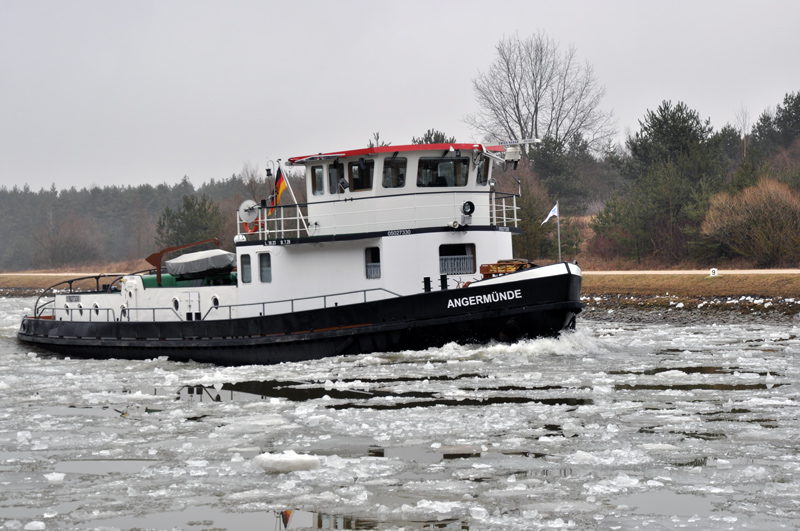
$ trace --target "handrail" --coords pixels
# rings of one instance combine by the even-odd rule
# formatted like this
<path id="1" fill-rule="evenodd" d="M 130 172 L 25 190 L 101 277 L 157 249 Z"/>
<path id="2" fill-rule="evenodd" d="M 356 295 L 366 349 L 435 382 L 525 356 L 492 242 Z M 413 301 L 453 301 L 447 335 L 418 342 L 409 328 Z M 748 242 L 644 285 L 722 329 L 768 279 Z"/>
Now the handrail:
<path id="1" fill-rule="evenodd" d="M 484 190 L 456 190 L 448 188 L 442 190 L 430 191 L 423 193 L 406 193 L 379 195 L 349 196 L 337 199 L 275 206 L 278 214 L 271 217 L 266 217 L 266 207 L 260 207 L 258 218 L 263 220 L 256 225 L 257 230 L 251 232 L 242 230 L 243 222 L 237 217 L 237 235 L 243 235 L 252 234 L 265 239 L 271 232 L 275 234 L 275 238 L 286 238 L 291 233 L 296 233 L 296 237 L 301 237 L 301 232 L 305 232 L 308 237 L 312 235 L 312 226 L 308 222 L 307 209 L 311 206 L 317 207 L 322 205 L 341 204 L 350 202 L 386 199 L 395 199 L 401 197 L 414 197 L 438 195 L 456 196 L 461 195 L 473 196 L 478 195 L 489 195 L 490 210 L 489 215 L 490 224 L 517 227 L 519 219 L 516 215 L 517 207 L 516 198 L 522 196 L 518 193 L 506 192 L 498 192 L 490 189 Z M 342 229 L 360 226 L 362 224 L 350 224 L 336 227 Z M 401 207 L 400 210 L 415 209 L 416 205 Z M 284 213 L 287 209 L 296 209 L 293 215 Z M 286 227 L 287 222 L 295 222 L 297 227 Z M 506 203 L 511 198 L 511 205 Z M 301 211 L 306 208 L 306 215 Z M 307 227 L 300 227 L 302 222 Z M 365 214 L 370 211 L 361 211 Z M 421 220 L 415 217 L 416 222 Z M 377 208 L 373 211 L 383 210 Z"/>
<path id="2" fill-rule="evenodd" d="M 245 303 L 233 305 L 225 305 L 213 306 L 206 311 L 201 320 L 205 320 L 212 311 L 228 308 L 228 319 L 232 319 L 232 309 L 236 308 L 261 305 L 262 309 L 262 315 L 266 315 L 266 305 L 291 303 L 291 313 L 295 312 L 294 306 L 295 302 L 318 299 L 323 299 L 323 308 L 328 308 L 328 303 L 327 299 L 330 297 L 338 297 L 355 294 L 362 293 L 364 301 L 366 303 L 366 294 L 369 292 L 377 292 L 381 291 L 389 294 L 395 297 L 401 297 L 401 295 L 384 288 L 373 288 L 364 290 L 355 290 L 346 292 L 305 297 L 293 299 L 287 299 L 275 301 L 266 301 L 250 303 Z"/>
<path id="3" fill-rule="evenodd" d="M 447 189 L 421 193 L 410 193 L 375 195 L 366 195 L 353 197 L 351 196 L 338 199 L 292 204 L 282 205 L 278 205 L 274 207 L 260 208 L 262 210 L 270 208 L 274 208 L 278 210 L 293 208 L 303 208 L 312 205 L 319 205 L 361 201 L 379 199 L 393 199 L 401 197 L 441 195 L 489 195 L 493 194 L 498 197 L 504 198 L 517 197 L 521 197 L 520 193 L 506 192 L 502 192 L 487 190 L 451 190 Z M 277 217 L 270 219 L 281 219 Z"/>
<path id="4" fill-rule="evenodd" d="M 46 288 L 39 295 L 34 306 L 34 316 L 38 318 L 44 310 L 44 307 L 51 303 L 55 300 L 42 303 L 40 308 L 40 302 L 43 297 L 55 296 L 55 293 L 48 295 L 49 292 L 53 291 L 58 287 L 66 284 L 70 285 L 68 293 L 77 293 L 73 287 L 73 283 L 85 280 L 95 280 L 95 292 L 99 293 L 101 292 L 110 293 L 114 284 L 115 284 L 125 276 L 134 275 L 140 275 L 144 273 L 151 273 L 155 271 L 154 269 L 147 269 L 131 273 L 119 275 L 120 274 L 110 275 L 103 273 L 83 277 L 79 277 L 61 281 Z M 114 279 L 107 284 L 107 288 L 103 291 L 100 288 L 100 278 Z M 91 291 L 80 291 L 80 293 L 91 293 Z"/>
<path id="5" fill-rule="evenodd" d="M 100 322 L 107 323 L 116 321 L 116 313 L 114 308 L 87 307 L 79 308 L 57 308 L 54 306 L 51 311 L 53 312 L 53 318 L 55 318 L 60 311 L 68 315 L 70 321 L 73 321 L 73 314 L 78 311 L 81 316 L 85 310 L 89 316 L 88 322 Z M 98 317 L 101 311 L 105 314 L 105 320 L 95 319 L 92 318 L 93 311 Z M 45 305 L 43 305 L 43 311 Z M 109 314 L 111 318 L 109 320 Z"/>
<path id="6" fill-rule="evenodd" d="M 48 292 L 54 291 L 58 286 L 69 285 L 69 293 L 74 293 L 73 284 L 76 282 L 86 280 L 94 280 L 96 288 L 95 291 L 100 293 L 100 278 L 110 278 L 104 273 L 101 274 L 75 278 L 58 282 L 44 289 L 37 299 L 34 308 L 34 316 L 39 318 L 39 303 L 42 298 L 47 296 Z M 43 307 L 47 304 L 48 303 L 44 303 Z M 54 292 L 52 296 L 55 296 Z"/>
<path id="7" fill-rule="evenodd" d="M 401 295 L 384 288 L 373 288 L 369 289 L 298 298 L 273 301 L 267 301 L 229 305 L 211 306 L 199 320 L 205 321 L 211 312 L 228 308 L 228 319 L 232 319 L 233 309 L 257 306 L 261 306 L 261 314 L 266 315 L 266 305 L 291 303 L 291 313 L 295 312 L 295 303 L 308 300 L 323 299 L 323 308 L 328 308 L 328 298 L 357 294 L 362 293 L 363 301 L 367 302 L 367 292 L 384 292 L 396 297 L 401 297 Z M 38 318 L 45 310 L 48 305 L 53 305 L 52 311 L 54 316 L 59 312 L 66 312 L 72 321 L 73 312 L 80 312 L 85 311 L 94 312 L 105 311 L 107 317 L 111 311 L 112 321 L 116 320 L 116 314 L 113 308 L 90 307 L 84 308 L 55 308 L 55 299 L 45 302 L 40 308 L 41 312 L 33 314 Z M 179 321 L 185 321 L 184 317 L 172 307 L 151 307 L 147 308 L 125 307 L 123 316 L 130 322 L 133 312 L 152 312 L 152 321 L 142 321 L 146 322 L 156 322 L 156 312 L 166 311 L 175 315 Z M 89 322 L 93 321 L 89 313 Z"/>

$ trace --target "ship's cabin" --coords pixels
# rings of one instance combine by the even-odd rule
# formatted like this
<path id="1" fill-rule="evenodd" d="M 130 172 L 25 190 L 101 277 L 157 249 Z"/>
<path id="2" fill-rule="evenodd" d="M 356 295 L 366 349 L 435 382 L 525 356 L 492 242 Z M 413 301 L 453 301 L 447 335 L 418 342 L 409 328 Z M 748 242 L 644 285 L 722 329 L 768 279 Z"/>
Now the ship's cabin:
<path id="1" fill-rule="evenodd" d="M 290 158 L 289 165 L 304 166 L 307 203 L 298 206 L 286 204 L 284 199 L 272 215 L 263 201 L 256 222 L 249 223 L 240 218 L 239 234 L 251 238 L 271 240 L 289 237 L 332 236 L 413 229 L 450 227 L 455 228 L 466 225 L 516 227 L 516 197 L 512 194 L 497 194 L 492 176 L 493 162 L 503 161 L 504 148 L 497 146 L 486 148 L 479 144 L 425 144 L 421 145 L 387 146 Z"/>

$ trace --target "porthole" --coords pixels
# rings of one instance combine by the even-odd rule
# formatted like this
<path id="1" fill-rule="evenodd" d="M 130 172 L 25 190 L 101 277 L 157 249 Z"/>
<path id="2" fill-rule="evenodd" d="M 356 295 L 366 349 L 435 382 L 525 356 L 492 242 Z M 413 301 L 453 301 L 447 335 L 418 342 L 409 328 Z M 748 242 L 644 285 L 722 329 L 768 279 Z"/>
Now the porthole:
<path id="1" fill-rule="evenodd" d="M 218 308 L 219 306 L 219 300 L 217 296 L 213 296 L 212 299 L 212 304 L 214 308 Z"/>
<path id="2" fill-rule="evenodd" d="M 177 298 L 173 298 L 173 307 L 175 311 L 178 311 L 180 307 L 180 304 Z"/>
<path id="3" fill-rule="evenodd" d="M 127 309 L 125 306 L 121 306 L 120 311 L 121 317 L 124 318 L 127 316 Z"/>
<path id="4" fill-rule="evenodd" d="M 81 317 L 83 314 L 83 308 L 82 304 L 78 304 L 79 314 Z"/>
<path id="5" fill-rule="evenodd" d="M 94 302 L 93 307 L 95 315 L 99 315 L 99 306 L 96 302 L 95 304 Z"/>

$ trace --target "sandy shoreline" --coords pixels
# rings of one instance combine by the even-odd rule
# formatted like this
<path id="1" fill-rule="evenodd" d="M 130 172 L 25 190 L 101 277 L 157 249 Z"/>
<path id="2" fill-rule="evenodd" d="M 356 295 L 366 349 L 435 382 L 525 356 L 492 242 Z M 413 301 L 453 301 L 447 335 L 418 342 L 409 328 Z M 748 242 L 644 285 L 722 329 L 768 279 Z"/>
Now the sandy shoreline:
<path id="1" fill-rule="evenodd" d="M 636 270 L 614 271 L 598 271 L 584 270 L 582 275 L 688 275 L 711 276 L 711 270 L 707 269 L 701 270 Z M 730 275 L 793 275 L 800 274 L 800 269 L 717 269 L 715 274 L 719 276 Z"/>

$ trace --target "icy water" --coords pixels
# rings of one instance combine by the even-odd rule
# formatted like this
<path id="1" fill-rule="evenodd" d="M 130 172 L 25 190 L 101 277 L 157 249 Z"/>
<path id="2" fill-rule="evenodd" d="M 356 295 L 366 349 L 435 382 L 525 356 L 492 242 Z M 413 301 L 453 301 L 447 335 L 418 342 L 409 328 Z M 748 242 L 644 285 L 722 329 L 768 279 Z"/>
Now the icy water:
<path id="1" fill-rule="evenodd" d="M 0 299 L 0 529 L 471 529 L 797 529 L 800 525 L 800 412 L 798 405 L 800 329 L 790 324 L 619 324 L 581 320 L 578 331 L 559 340 L 527 341 L 512 345 L 450 346 L 425 351 L 346 357 L 279 366 L 226 368 L 191 363 L 72 360 L 50 357 L 17 343 L 15 333 L 22 315 L 31 310 L 33 299 Z"/>

